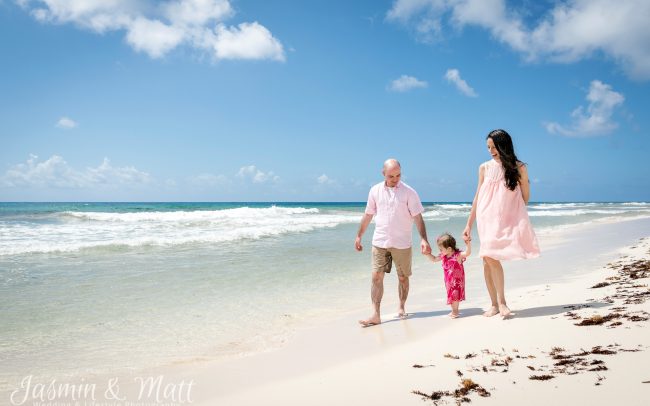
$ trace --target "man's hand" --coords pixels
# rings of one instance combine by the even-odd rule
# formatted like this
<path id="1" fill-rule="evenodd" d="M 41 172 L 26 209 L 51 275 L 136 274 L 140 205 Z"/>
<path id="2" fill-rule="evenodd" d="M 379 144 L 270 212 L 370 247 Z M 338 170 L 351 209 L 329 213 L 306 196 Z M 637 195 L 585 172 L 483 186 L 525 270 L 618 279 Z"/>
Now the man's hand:
<path id="1" fill-rule="evenodd" d="M 357 237 L 355 240 L 355 249 L 358 251 L 362 251 L 363 249 L 363 247 L 361 243 L 361 237 Z"/>
<path id="2" fill-rule="evenodd" d="M 421 242 L 421 251 L 423 255 L 431 254 L 431 248 L 427 240 L 422 239 Z"/>
<path id="3" fill-rule="evenodd" d="M 362 251 L 363 247 L 361 243 L 361 241 L 362 237 L 371 221 L 373 217 L 373 215 L 371 214 L 365 213 L 363 217 L 362 218 L 355 242 L 355 249 L 358 251 Z"/>

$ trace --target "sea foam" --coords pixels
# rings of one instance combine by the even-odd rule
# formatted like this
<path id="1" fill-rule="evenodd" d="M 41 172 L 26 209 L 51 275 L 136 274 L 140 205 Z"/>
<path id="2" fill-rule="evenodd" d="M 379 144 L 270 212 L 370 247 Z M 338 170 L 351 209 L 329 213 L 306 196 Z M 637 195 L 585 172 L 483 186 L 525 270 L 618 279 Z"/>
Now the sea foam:
<path id="1" fill-rule="evenodd" d="M 11 255 L 37 253 L 70 252 L 89 248 L 112 249 L 147 246 L 170 246 L 188 244 L 219 244 L 248 239 L 252 240 L 285 234 L 309 232 L 318 229 L 331 228 L 346 223 L 357 223 L 361 216 L 355 212 L 321 213 L 318 208 L 288 207 L 272 207 L 263 208 L 242 207 L 233 209 L 155 212 L 79 212 L 67 211 L 54 214 L 51 222 L 32 223 L 23 221 L 6 224 L 0 231 L 0 255 Z"/>

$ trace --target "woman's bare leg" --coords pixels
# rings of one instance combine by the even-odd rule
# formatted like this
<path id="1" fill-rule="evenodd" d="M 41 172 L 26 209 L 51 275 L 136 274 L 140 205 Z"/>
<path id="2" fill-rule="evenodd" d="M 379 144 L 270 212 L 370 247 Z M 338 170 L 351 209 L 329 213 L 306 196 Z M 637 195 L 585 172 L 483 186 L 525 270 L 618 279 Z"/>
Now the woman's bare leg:
<path id="1" fill-rule="evenodd" d="M 486 311 L 483 315 L 487 317 L 491 317 L 499 313 L 499 307 L 497 299 L 497 289 L 494 282 L 492 275 L 491 263 L 488 261 L 487 257 L 483 259 L 484 272 L 484 276 L 487 289 L 490 296 L 491 301 L 491 305 L 490 309 Z"/>
<path id="2" fill-rule="evenodd" d="M 502 266 L 500 261 L 490 258 L 486 258 L 487 263 L 488 262 L 491 274 L 491 278 L 494 284 L 496 292 L 498 308 L 499 312 L 502 317 L 510 316 L 511 312 L 506 303 L 505 292 L 505 287 L 504 274 Z"/>

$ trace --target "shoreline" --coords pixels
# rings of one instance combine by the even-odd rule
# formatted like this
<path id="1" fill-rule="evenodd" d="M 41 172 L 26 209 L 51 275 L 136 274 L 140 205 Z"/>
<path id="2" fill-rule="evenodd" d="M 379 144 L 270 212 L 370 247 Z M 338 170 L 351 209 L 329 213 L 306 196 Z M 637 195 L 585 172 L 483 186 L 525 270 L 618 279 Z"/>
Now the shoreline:
<path id="1" fill-rule="evenodd" d="M 415 289 L 407 304 L 407 310 L 412 316 L 405 320 L 393 318 L 396 305 L 396 278 L 387 278 L 381 325 L 364 329 L 357 325 L 356 320 L 367 315 L 367 308 L 342 313 L 336 318 L 301 328 L 280 348 L 257 354 L 230 359 L 180 364 L 141 371 L 144 376 L 163 376 L 171 382 L 195 381 L 195 404 L 241 404 L 262 403 L 303 404 L 308 397 L 309 403 L 318 404 L 309 393 L 327 389 L 321 404 L 330 404 L 334 402 L 367 403 L 366 397 L 337 398 L 335 392 L 355 391 L 353 382 L 359 387 L 369 385 L 373 379 L 359 379 L 359 374 L 383 371 L 385 375 L 378 375 L 382 394 L 372 401 L 378 404 L 391 404 L 408 402 L 411 396 L 419 405 L 422 400 L 406 391 L 391 399 L 392 379 L 399 381 L 412 365 L 430 363 L 431 349 L 441 347 L 436 352 L 480 353 L 487 343 L 472 340 L 477 334 L 503 338 L 503 328 L 524 324 L 520 328 L 546 334 L 545 327 L 550 321 L 558 321 L 566 311 L 562 306 L 587 304 L 569 297 L 577 292 L 584 296 L 591 293 L 586 285 L 602 276 L 603 265 L 617 258 L 639 239 L 649 235 L 650 217 L 615 223 L 589 224 L 565 235 L 571 246 L 555 245 L 535 260 L 511 262 L 506 265 L 508 303 L 515 314 L 513 319 L 505 321 L 480 317 L 488 293 L 476 295 L 461 304 L 462 318 L 452 321 L 443 316 L 450 311 L 444 303 L 437 269 L 420 270 L 418 283 L 424 289 Z M 475 287 L 482 288 L 482 272 L 477 273 L 480 265 L 475 256 L 466 271 Z M 542 349 L 542 345 L 525 338 L 518 344 L 512 342 L 505 346 L 530 351 Z M 612 246 L 611 239 L 627 241 L 622 245 Z M 576 343 L 588 343 L 574 334 Z M 441 380 L 449 387 L 456 377 L 450 380 Z M 641 354 L 650 361 L 650 351 Z M 642 332 L 650 343 L 647 328 Z M 533 276 L 525 273 L 536 272 L 540 273 Z M 603 345 L 591 341 L 592 346 Z"/>
<path id="2" fill-rule="evenodd" d="M 555 244 L 549 248 L 541 241 L 543 252 L 540 259 L 506 263 L 506 285 L 509 303 L 517 316 L 505 322 L 479 317 L 486 302 L 479 262 L 474 256 L 466 270 L 474 293 L 461 306 L 462 318 L 452 321 L 444 317 L 449 311 L 443 299 L 441 276 L 436 267 L 428 265 L 414 270 L 416 276 L 406 310 L 413 315 L 408 320 L 392 319 L 397 302 L 395 277 L 386 278 L 386 291 L 382 305 L 382 325 L 365 329 L 359 328 L 355 320 L 367 316 L 369 306 L 356 308 L 326 319 L 319 319 L 297 329 L 280 347 L 251 355 L 213 360 L 186 361 L 159 367 L 134 370 L 134 374 L 120 374 L 122 389 L 132 400 L 137 398 L 137 387 L 132 381 L 133 376 L 162 376 L 166 382 L 195 382 L 192 399 L 195 404 L 229 404 L 272 403 L 293 404 L 318 403 L 308 392 L 319 393 L 326 388 L 321 404 L 351 401 L 337 396 L 338 392 L 353 391 L 352 383 L 362 386 L 370 384 L 371 378 L 359 379 L 359 374 L 383 371 L 378 380 L 386 379 L 381 396 L 373 401 L 379 404 L 406 403 L 411 397 L 421 404 L 417 396 L 394 389 L 391 378 L 400 381 L 403 373 L 410 374 L 413 365 L 441 364 L 439 360 L 430 360 L 434 348 L 436 353 L 457 351 L 459 355 L 472 352 L 479 354 L 483 348 L 466 337 L 455 342 L 450 341 L 450 337 L 500 334 L 499 328 L 526 322 L 526 327 L 535 331 L 537 324 L 527 325 L 532 320 L 562 319 L 560 308 L 548 309 L 543 300 L 566 297 L 565 288 L 570 286 L 569 291 L 584 289 L 585 278 L 600 275 L 604 264 L 609 262 L 630 244 L 614 245 L 610 241 L 631 242 L 647 235 L 650 228 L 650 217 L 613 223 L 588 224 L 568 232 L 561 233 L 571 245 Z M 440 389 L 452 389 L 457 380 L 435 376 L 432 382 L 441 382 Z M 92 375 L 85 378 L 100 385 L 110 376 Z M 365 398 L 351 396 L 355 403 L 368 403 Z M 426 385 L 414 385 L 410 390 L 428 390 Z M 489 390 L 487 381 L 476 378 L 477 382 Z M 565 305 L 587 303 L 565 300 Z M 523 352 L 525 345 L 511 346 Z M 344 382 L 338 375 L 349 378 L 349 383 Z M 558 255 L 567 261 L 558 263 Z M 649 353 L 636 353 L 647 358 Z M 578 350 L 572 346 L 568 351 Z"/>

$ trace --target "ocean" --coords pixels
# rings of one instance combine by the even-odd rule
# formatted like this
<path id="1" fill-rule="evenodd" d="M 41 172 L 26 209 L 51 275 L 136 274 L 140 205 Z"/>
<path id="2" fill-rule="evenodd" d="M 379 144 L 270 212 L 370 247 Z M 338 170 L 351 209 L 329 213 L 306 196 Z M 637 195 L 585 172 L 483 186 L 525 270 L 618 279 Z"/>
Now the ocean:
<path id="1" fill-rule="evenodd" d="M 358 253 L 352 248 L 365 203 L 0 203 L 0 391 L 16 386 L 24 376 L 65 379 L 98 374 L 130 372 L 149 367 L 241 356 L 282 346 L 296 330 L 315 322 L 335 317 L 345 312 L 369 307 L 370 250 L 373 225 L 364 236 L 364 253 Z M 608 222 L 650 216 L 650 203 L 639 202 L 609 203 L 547 203 L 529 204 L 529 213 L 538 236 L 561 236 L 562 230 L 595 222 Z M 426 202 L 424 216 L 431 241 L 444 230 L 460 237 L 471 204 Z M 414 271 L 427 266 L 420 255 L 414 261 Z M 420 241 L 414 232 L 415 246 Z"/>

